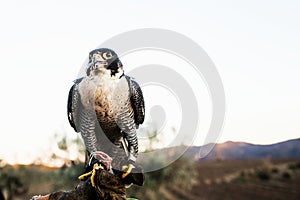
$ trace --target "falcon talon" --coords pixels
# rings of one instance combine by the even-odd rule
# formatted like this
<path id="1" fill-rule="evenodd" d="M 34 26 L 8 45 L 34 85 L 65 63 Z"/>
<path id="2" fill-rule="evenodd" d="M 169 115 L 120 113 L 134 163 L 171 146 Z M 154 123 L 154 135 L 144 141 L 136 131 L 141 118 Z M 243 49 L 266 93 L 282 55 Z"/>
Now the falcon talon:
<path id="1" fill-rule="evenodd" d="M 93 169 L 91 177 L 91 182 L 93 187 L 95 187 L 95 180 L 94 179 L 96 174 L 96 170 L 98 170 L 98 165 L 96 162 L 93 167 Z"/>
<path id="2" fill-rule="evenodd" d="M 104 169 L 100 164 L 99 166 L 96 162 L 93 166 L 93 170 L 78 177 L 79 180 L 83 180 L 87 177 L 91 175 L 91 182 L 93 187 L 95 187 L 95 181 L 94 179 L 96 175 L 96 171 L 100 169 L 102 169 L 100 170 Z"/>
<path id="3" fill-rule="evenodd" d="M 122 168 L 123 170 L 123 167 L 125 167 L 126 170 L 127 168 L 127 170 L 122 176 L 123 179 L 127 177 L 131 172 L 134 167 L 135 169 L 134 165 L 130 164 L 128 166 L 123 166 Z"/>
<path id="4" fill-rule="evenodd" d="M 84 174 L 83 174 L 78 177 L 79 180 L 84 180 L 84 179 L 92 174 L 92 171 L 89 172 Z"/>

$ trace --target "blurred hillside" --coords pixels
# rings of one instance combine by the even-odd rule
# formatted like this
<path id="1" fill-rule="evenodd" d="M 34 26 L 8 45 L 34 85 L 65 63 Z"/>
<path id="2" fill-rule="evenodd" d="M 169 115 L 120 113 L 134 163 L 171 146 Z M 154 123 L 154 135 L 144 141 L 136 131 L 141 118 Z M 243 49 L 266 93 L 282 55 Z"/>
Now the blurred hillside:
<path id="1" fill-rule="evenodd" d="M 216 144 L 212 150 L 208 155 L 200 159 L 205 160 L 226 159 L 242 159 L 265 158 L 272 158 L 276 159 L 285 158 L 300 158 L 300 138 L 269 145 L 258 145 L 242 142 L 235 142 L 229 141 L 224 143 Z M 211 144 L 198 147 L 190 147 L 185 155 L 189 157 L 192 157 L 196 159 L 200 158 L 199 152 L 206 152 L 206 149 L 211 149 Z"/>

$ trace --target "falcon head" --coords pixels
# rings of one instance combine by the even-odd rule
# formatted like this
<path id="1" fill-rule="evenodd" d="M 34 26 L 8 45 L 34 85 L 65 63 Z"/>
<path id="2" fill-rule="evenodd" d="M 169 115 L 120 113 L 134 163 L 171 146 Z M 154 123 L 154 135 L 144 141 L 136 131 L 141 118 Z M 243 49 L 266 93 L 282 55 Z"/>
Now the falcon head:
<path id="1" fill-rule="evenodd" d="M 89 61 L 87 69 L 87 72 L 86 72 L 88 76 L 93 75 L 97 75 L 102 72 L 107 72 L 107 70 L 109 70 L 111 74 L 111 76 L 115 76 L 115 75 L 120 73 L 122 76 L 123 72 L 123 66 L 117 55 L 113 50 L 106 48 L 101 48 L 93 50 L 89 54 Z"/>

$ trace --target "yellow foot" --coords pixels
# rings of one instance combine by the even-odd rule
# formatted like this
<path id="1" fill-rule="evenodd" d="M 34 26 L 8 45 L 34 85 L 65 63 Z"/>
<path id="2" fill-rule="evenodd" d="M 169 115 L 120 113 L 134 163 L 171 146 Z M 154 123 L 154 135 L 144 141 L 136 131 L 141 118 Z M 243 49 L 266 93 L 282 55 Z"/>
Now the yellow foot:
<path id="1" fill-rule="evenodd" d="M 93 187 L 95 187 L 95 183 L 94 178 L 96 174 L 96 170 L 103 169 L 104 169 L 101 165 L 99 166 L 96 162 L 93 166 L 93 170 L 78 177 L 79 180 L 83 180 L 87 177 L 91 175 L 91 182 Z"/>
<path id="2" fill-rule="evenodd" d="M 123 165 L 122 170 L 126 170 L 127 168 L 127 170 L 122 176 L 123 179 L 127 177 L 131 172 L 134 167 L 134 165 L 130 164 L 127 165 L 129 166 L 124 166 Z"/>

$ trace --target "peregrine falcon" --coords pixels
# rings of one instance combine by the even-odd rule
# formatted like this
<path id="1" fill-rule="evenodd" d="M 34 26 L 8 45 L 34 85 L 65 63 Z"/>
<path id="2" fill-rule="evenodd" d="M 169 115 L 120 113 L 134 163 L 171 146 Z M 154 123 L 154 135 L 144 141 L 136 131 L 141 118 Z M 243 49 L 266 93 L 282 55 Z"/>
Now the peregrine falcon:
<path id="1" fill-rule="evenodd" d="M 125 178 L 131 171 L 138 155 L 138 143 L 136 131 L 139 125 L 143 123 L 145 115 L 145 110 L 143 94 L 141 89 L 137 82 L 130 77 L 124 74 L 123 66 L 117 55 L 113 50 L 105 48 L 92 50 L 89 54 L 89 61 L 87 67 L 85 76 L 74 81 L 74 85 L 71 87 L 68 98 L 68 120 L 75 131 L 81 133 L 83 139 L 90 159 L 94 158 L 102 163 L 107 170 L 116 169 L 120 170 L 125 160 L 128 165 L 127 172 L 121 177 Z"/>

